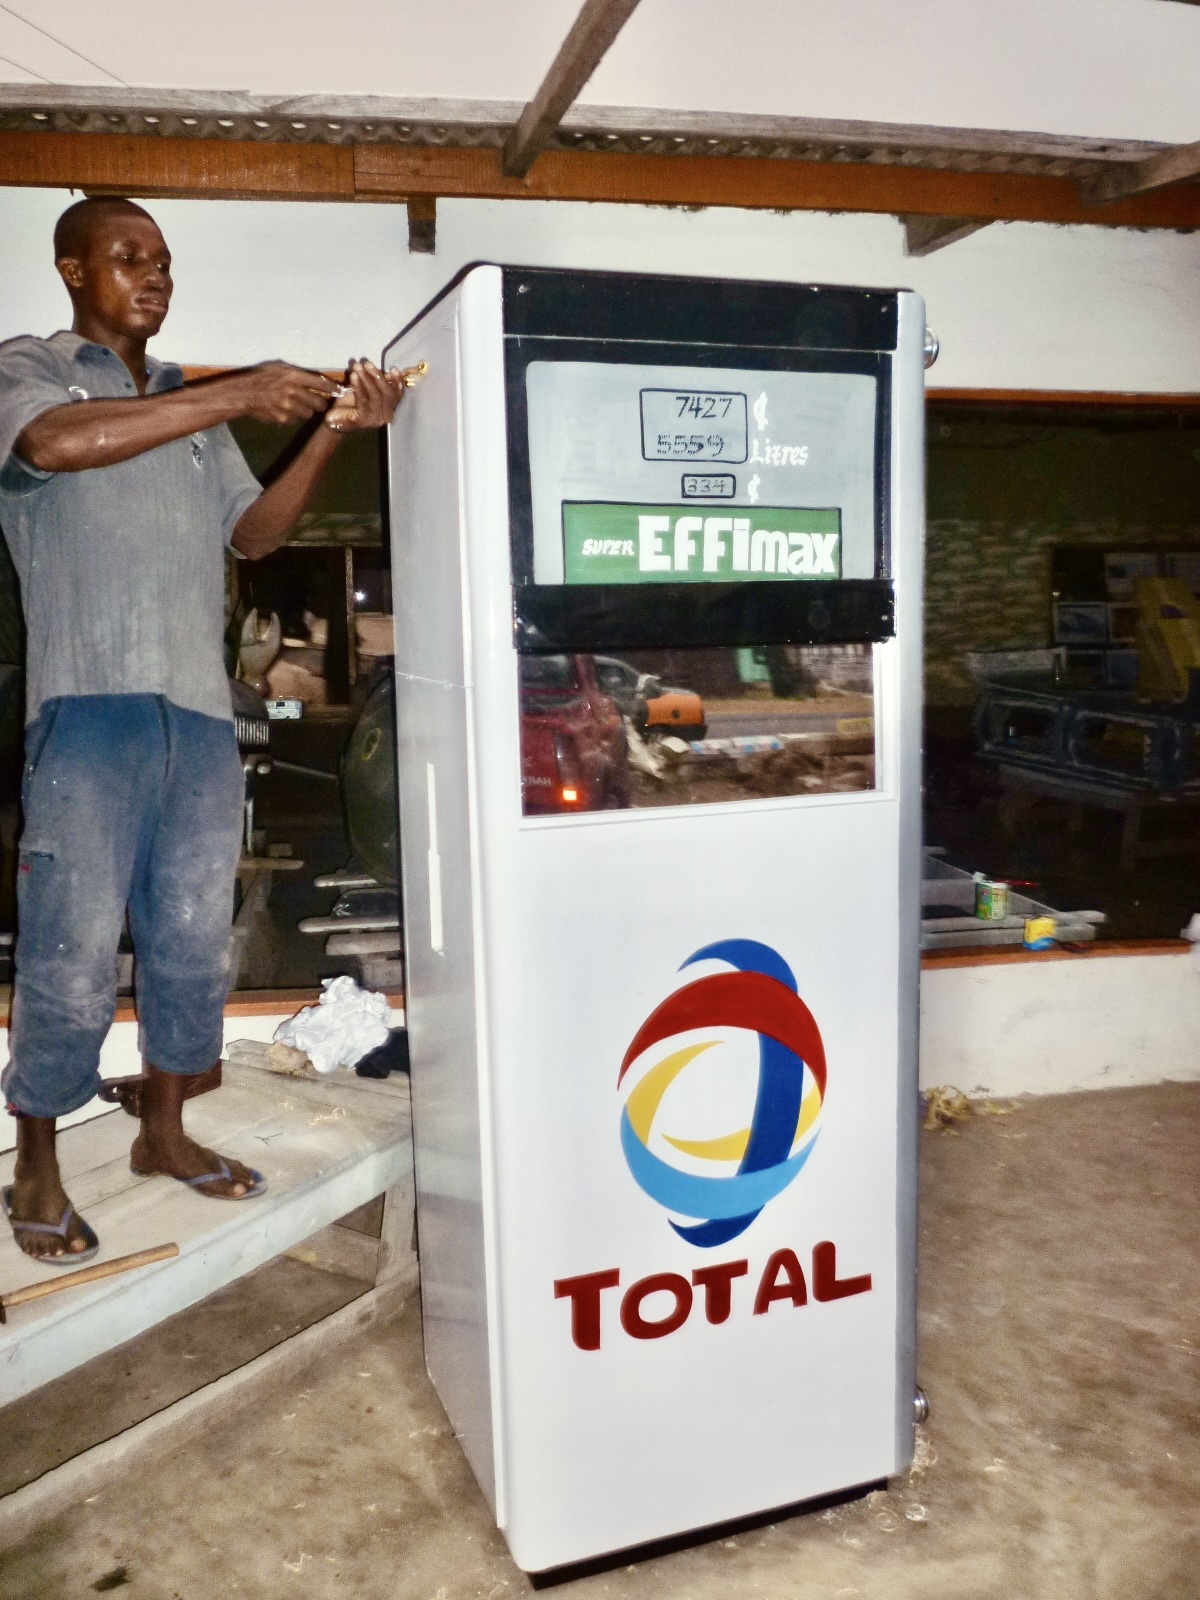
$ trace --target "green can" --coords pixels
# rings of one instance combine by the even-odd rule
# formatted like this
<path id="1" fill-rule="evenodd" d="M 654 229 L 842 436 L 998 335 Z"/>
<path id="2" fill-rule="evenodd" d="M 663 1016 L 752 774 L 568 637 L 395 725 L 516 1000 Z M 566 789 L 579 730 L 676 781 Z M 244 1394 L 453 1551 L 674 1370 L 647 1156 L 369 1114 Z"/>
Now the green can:
<path id="1" fill-rule="evenodd" d="M 982 920 L 1002 920 L 1008 915 L 1008 882 L 989 879 L 982 874 L 975 874 L 975 916 Z"/>

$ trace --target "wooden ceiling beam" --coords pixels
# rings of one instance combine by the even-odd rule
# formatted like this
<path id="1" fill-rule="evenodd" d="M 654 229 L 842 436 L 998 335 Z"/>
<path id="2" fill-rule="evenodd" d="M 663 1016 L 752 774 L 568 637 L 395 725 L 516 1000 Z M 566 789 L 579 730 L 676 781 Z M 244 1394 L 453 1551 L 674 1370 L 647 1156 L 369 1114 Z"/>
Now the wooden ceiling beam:
<path id="1" fill-rule="evenodd" d="M 495 150 L 363 144 L 355 147 L 355 189 L 360 199 L 384 199 L 421 191 L 446 196 L 572 200 L 953 217 L 978 221 L 1020 221 L 1156 228 L 1200 227 L 1200 188 L 1153 192 L 1096 210 L 1083 202 L 1073 179 L 1013 174 L 981 173 L 862 163 L 694 156 L 634 155 L 547 150 L 524 180 L 504 176 Z"/>
<path id="2" fill-rule="evenodd" d="M 1200 228 L 1200 186 L 1176 185 L 1094 208 L 1084 203 L 1073 179 L 857 163 L 758 158 L 646 155 L 547 150 L 524 180 L 505 176 L 496 148 L 455 148 L 407 145 L 334 145 L 140 137 L 135 135 L 0 132 L 0 185 L 56 187 L 144 196 L 402 202 L 413 196 L 537 199 L 889 214 L 990 221 L 1018 221 L 1173 229 Z"/>
<path id="3" fill-rule="evenodd" d="M 1167 150 L 1138 162 L 1116 164 L 1101 170 L 1084 181 L 1081 187 L 1086 202 L 1097 205 L 1107 204 L 1132 196 L 1157 190 L 1195 178 L 1200 175 L 1200 141 Z"/>
<path id="4" fill-rule="evenodd" d="M 536 94 L 525 107 L 503 147 L 502 170 L 509 177 L 523 177 L 549 143 L 559 125 L 638 4 L 638 0 L 586 0 Z"/>
<path id="5" fill-rule="evenodd" d="M 198 139 L 150 139 L 133 135 L 0 133 L 0 185 L 66 187 L 93 193 L 135 194 L 146 198 L 174 196 L 249 199 L 351 200 L 355 198 L 353 149 L 344 146 L 241 143 Z"/>

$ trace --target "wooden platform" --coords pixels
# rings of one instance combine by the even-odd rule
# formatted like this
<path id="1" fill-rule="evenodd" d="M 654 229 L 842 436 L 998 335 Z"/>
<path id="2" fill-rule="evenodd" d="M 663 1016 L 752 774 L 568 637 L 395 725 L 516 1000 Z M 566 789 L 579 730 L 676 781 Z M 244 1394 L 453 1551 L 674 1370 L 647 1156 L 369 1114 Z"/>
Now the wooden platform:
<path id="1" fill-rule="evenodd" d="M 329 1082 L 286 1078 L 252 1066 L 226 1064 L 224 1088 L 188 1104 L 184 1119 L 193 1137 L 262 1171 L 270 1186 L 266 1195 L 240 1204 L 207 1199 L 168 1178 L 136 1178 L 129 1170 L 129 1150 L 137 1124 L 121 1112 L 61 1132 L 58 1149 L 66 1188 L 101 1238 L 100 1261 L 171 1241 L 179 1244 L 178 1259 L 15 1308 L 0 1331 L 0 1407 L 143 1331 L 308 1238 L 357 1206 L 385 1192 L 412 1194 L 412 1153 L 408 1078 L 373 1081 L 340 1070 Z M 0 1233 L 0 1292 L 59 1274 L 23 1255 L 6 1225 Z M 14 1156 L 0 1155 L 0 1183 L 11 1183 Z"/>

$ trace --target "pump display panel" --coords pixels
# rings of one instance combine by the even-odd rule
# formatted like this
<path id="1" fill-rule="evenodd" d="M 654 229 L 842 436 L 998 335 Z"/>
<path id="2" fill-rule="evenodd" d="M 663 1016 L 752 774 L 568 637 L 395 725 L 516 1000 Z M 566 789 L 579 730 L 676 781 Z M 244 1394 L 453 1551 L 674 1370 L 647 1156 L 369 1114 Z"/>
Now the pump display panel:
<path id="1" fill-rule="evenodd" d="M 874 482 L 861 465 L 875 456 L 878 380 L 868 372 L 770 371 L 738 367 L 705 367 L 701 388 L 695 367 L 565 360 L 532 360 L 525 374 L 535 584 L 581 585 L 875 579 L 878 570 Z M 681 473 L 681 464 L 736 465 L 737 472 Z"/>

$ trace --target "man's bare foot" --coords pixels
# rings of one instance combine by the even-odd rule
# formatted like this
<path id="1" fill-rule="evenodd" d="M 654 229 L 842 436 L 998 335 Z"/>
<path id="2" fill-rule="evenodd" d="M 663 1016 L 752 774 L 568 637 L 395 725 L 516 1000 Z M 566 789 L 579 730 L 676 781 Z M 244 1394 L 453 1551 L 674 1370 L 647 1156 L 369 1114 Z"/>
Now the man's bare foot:
<path id="1" fill-rule="evenodd" d="M 216 1198 L 242 1199 L 256 1186 L 256 1178 L 249 1168 L 230 1158 L 224 1158 L 190 1139 L 183 1129 L 182 1108 L 190 1081 L 187 1076 L 166 1072 L 147 1062 L 142 1097 L 141 1129 L 131 1149 L 131 1165 L 137 1172 L 163 1174 L 185 1181 L 205 1177 L 212 1180 L 195 1186 L 198 1193 Z M 221 1175 L 222 1164 L 229 1171 L 228 1179 Z"/>
<path id="2" fill-rule="evenodd" d="M 150 1136 L 144 1119 L 142 1127 L 131 1148 L 131 1167 L 140 1174 L 162 1174 L 184 1181 L 220 1174 L 222 1162 L 230 1175 L 228 1181 L 220 1176 L 212 1176 L 210 1181 L 195 1186 L 198 1193 L 229 1199 L 242 1199 L 255 1185 L 255 1180 L 249 1169 L 232 1158 L 223 1157 L 188 1138 L 181 1128 L 175 1137 Z"/>
<path id="3" fill-rule="evenodd" d="M 80 1254 L 89 1248 L 88 1232 L 81 1218 L 72 1211 L 65 1238 L 46 1233 L 25 1230 L 19 1226 L 25 1222 L 58 1227 L 71 1204 L 61 1182 L 55 1146 L 55 1120 L 22 1116 L 17 1121 L 17 1151 L 11 1197 L 12 1222 L 17 1243 L 24 1253 L 37 1260 Z"/>

